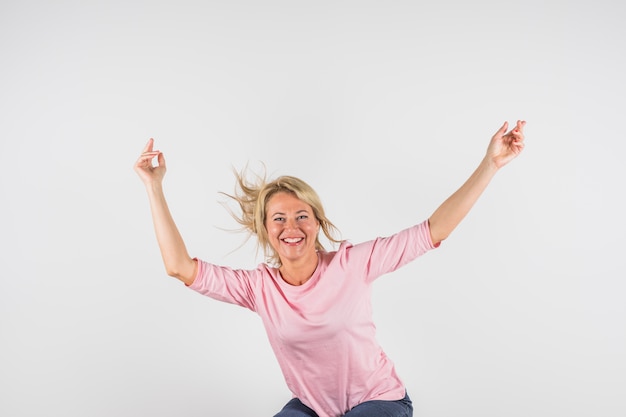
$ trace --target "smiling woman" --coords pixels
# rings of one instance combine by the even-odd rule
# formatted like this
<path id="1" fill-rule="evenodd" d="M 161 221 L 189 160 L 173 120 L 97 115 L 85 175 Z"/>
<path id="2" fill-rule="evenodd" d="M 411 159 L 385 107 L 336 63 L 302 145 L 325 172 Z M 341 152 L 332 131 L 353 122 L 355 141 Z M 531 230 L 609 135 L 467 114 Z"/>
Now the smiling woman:
<path id="1" fill-rule="evenodd" d="M 319 228 L 319 222 L 316 218 L 310 205 L 302 201 L 290 192 L 277 192 L 268 200 L 265 227 L 270 245 L 281 262 L 279 270 L 284 280 L 293 285 L 301 285 L 311 277 L 317 266 L 318 258 L 316 245 Z"/>
<path id="2" fill-rule="evenodd" d="M 371 285 L 378 277 L 391 272 L 435 248 L 452 232 L 469 211 L 499 169 L 518 155 L 524 147 L 523 121 L 518 121 L 516 127 L 507 133 L 508 126 L 505 122 L 492 138 L 484 158 L 469 179 L 428 218 L 389 237 L 375 239 L 354 245 L 334 238 L 335 227 L 326 216 L 319 198 L 310 186 L 298 178 L 283 176 L 271 181 L 258 177 L 256 182 L 247 182 L 245 172 L 237 173 L 238 190 L 231 197 L 239 204 L 241 215 L 232 213 L 243 229 L 256 236 L 269 260 L 251 271 L 216 265 L 190 256 L 169 211 L 162 188 L 166 160 L 162 153 L 153 149 L 153 139 L 149 141 L 134 167 L 148 192 L 156 235 L 168 274 L 181 280 L 192 289 L 211 298 L 245 307 L 257 313 L 263 321 L 269 340 L 293 397 L 275 417 L 325 417 L 412 416 L 412 403 L 393 363 L 377 342 L 371 304 Z M 340 244 L 336 251 L 326 251 L 319 241 L 320 229 L 331 242 Z M 153 167 L 152 160 L 156 156 L 158 164 Z"/>
<path id="3" fill-rule="evenodd" d="M 330 242 L 341 243 L 335 237 L 337 229 L 334 225 L 326 216 L 321 200 L 313 188 L 301 179 L 290 176 L 282 176 L 270 182 L 266 178 L 256 176 L 256 182 L 248 181 L 245 171 L 235 173 L 238 187 L 234 194 L 222 193 L 237 202 L 241 210 L 240 215 L 231 211 L 231 214 L 244 230 L 257 237 L 258 244 L 264 251 L 270 263 L 280 267 L 286 261 L 279 256 L 278 247 L 271 242 L 268 227 L 271 215 L 271 222 L 277 224 L 287 220 L 286 212 L 275 212 L 279 210 L 288 209 L 286 200 L 290 200 L 305 212 L 300 215 L 307 215 L 309 220 L 317 222 L 317 228 L 313 237 L 314 250 L 325 250 L 318 237 L 319 227 Z M 304 219 L 299 218 L 297 223 L 302 224 Z M 275 198 L 278 194 L 283 195 L 281 199 Z M 270 204 L 277 206 L 271 209 Z M 297 204 L 293 200 L 298 200 Z M 280 200 L 283 204 L 279 205 Z"/>

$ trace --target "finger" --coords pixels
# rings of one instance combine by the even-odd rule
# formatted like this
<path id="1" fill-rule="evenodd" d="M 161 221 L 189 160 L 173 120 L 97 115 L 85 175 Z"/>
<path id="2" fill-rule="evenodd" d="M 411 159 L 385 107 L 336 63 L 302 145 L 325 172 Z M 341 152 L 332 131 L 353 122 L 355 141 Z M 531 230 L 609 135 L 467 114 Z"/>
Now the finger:
<path id="1" fill-rule="evenodd" d="M 523 137 L 523 129 L 524 123 L 520 120 L 519 119 L 516 123 L 515 127 L 504 136 L 508 137 L 512 137 L 514 141 L 515 140 L 519 140 L 520 137 Z"/>
<path id="2" fill-rule="evenodd" d="M 158 153 L 154 153 L 150 152 L 151 153 L 145 153 L 140 155 L 137 160 L 137 164 L 146 164 L 146 165 L 150 164 L 154 157 L 155 157 L 159 154 Z"/>
<path id="3" fill-rule="evenodd" d="M 158 151 L 156 152 L 150 152 L 142 153 L 137 160 L 136 164 L 139 165 L 145 164 L 146 165 L 151 164 L 151 160 L 160 153 Z"/>
<path id="4" fill-rule="evenodd" d="M 506 120 L 501 127 L 499 129 L 494 136 L 504 136 L 508 128 L 508 123 Z"/>
<path id="5" fill-rule="evenodd" d="M 142 152 L 142 153 L 151 152 L 153 148 L 154 139 L 152 138 L 151 137 L 145 146 Z"/>
<path id="6" fill-rule="evenodd" d="M 522 121 L 518 121 L 516 126 L 514 130 L 512 132 L 515 137 L 516 140 L 519 140 L 524 138 L 524 134 L 523 131 L 525 124 L 526 123 Z"/>
<path id="7" fill-rule="evenodd" d="M 524 136 L 522 132 L 521 132 L 518 131 L 513 133 L 512 144 L 513 146 L 517 146 L 521 148 L 523 148 L 525 146 L 524 141 Z"/>
<path id="8" fill-rule="evenodd" d="M 165 167 L 165 159 L 163 153 L 159 152 L 158 155 L 158 165 L 161 167 Z"/>

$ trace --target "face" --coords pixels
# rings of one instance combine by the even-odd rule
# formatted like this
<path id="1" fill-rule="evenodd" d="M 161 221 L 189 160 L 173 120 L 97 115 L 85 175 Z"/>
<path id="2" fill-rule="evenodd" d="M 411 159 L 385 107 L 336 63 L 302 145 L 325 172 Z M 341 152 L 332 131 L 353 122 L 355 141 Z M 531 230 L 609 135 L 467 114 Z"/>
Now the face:
<path id="1" fill-rule="evenodd" d="M 300 200 L 292 194 L 287 192 L 278 192 L 271 197 L 267 204 L 265 224 L 270 244 L 280 258 L 282 264 L 313 258 L 317 259 L 315 244 L 319 229 L 319 224 L 310 205 Z"/>

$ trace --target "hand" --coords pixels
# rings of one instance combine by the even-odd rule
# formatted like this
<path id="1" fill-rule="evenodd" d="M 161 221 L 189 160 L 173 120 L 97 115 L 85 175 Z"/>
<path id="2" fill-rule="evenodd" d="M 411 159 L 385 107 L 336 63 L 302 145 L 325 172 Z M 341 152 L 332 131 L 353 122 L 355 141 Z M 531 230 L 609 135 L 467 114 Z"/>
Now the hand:
<path id="1" fill-rule="evenodd" d="M 154 139 L 151 138 L 144 148 L 142 153 L 134 165 L 134 169 L 146 186 L 147 185 L 156 182 L 161 182 L 166 172 L 166 166 L 163 154 L 157 150 L 153 150 Z M 157 156 L 157 165 L 153 167 L 152 160 Z"/>
<path id="2" fill-rule="evenodd" d="M 523 130 L 526 122 L 518 119 L 516 126 L 512 130 L 505 134 L 508 128 L 508 122 L 504 122 L 501 128 L 495 133 L 490 142 L 486 156 L 498 169 L 507 164 L 521 153 L 524 147 L 524 137 Z"/>

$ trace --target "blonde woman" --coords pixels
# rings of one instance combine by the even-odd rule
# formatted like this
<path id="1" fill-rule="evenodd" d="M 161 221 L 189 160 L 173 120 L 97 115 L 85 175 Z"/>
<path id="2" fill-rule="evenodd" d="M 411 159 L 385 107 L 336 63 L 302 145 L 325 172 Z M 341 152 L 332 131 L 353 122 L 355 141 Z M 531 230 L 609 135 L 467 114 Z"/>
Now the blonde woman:
<path id="1" fill-rule="evenodd" d="M 376 278 L 393 271 L 438 246 L 456 227 L 470 210 L 498 170 L 516 157 L 524 148 L 524 121 L 518 121 L 510 132 L 506 121 L 493 136 L 483 159 L 468 180 L 426 219 L 391 236 L 355 244 L 335 239 L 336 228 L 327 217 L 317 194 L 307 183 L 295 177 L 285 176 L 269 181 L 262 178 L 250 182 L 243 173 L 237 175 L 237 191 L 230 197 L 237 201 L 242 212 L 234 215 L 241 226 L 256 236 L 269 261 L 250 271 L 217 265 L 191 257 L 169 211 L 162 187 L 166 166 L 163 153 L 153 149 L 154 141 L 150 139 L 134 167 L 144 184 L 148 195 L 156 235 L 167 274 L 180 280 L 192 289 L 211 298 L 245 307 L 259 314 L 265 326 L 269 340 L 293 397 L 275 417 L 351 417 L 412 416 L 412 403 L 393 364 L 376 340 L 371 308 L 370 286 Z M 318 239 L 320 231 L 331 241 L 340 245 L 336 251 L 326 251 Z"/>

